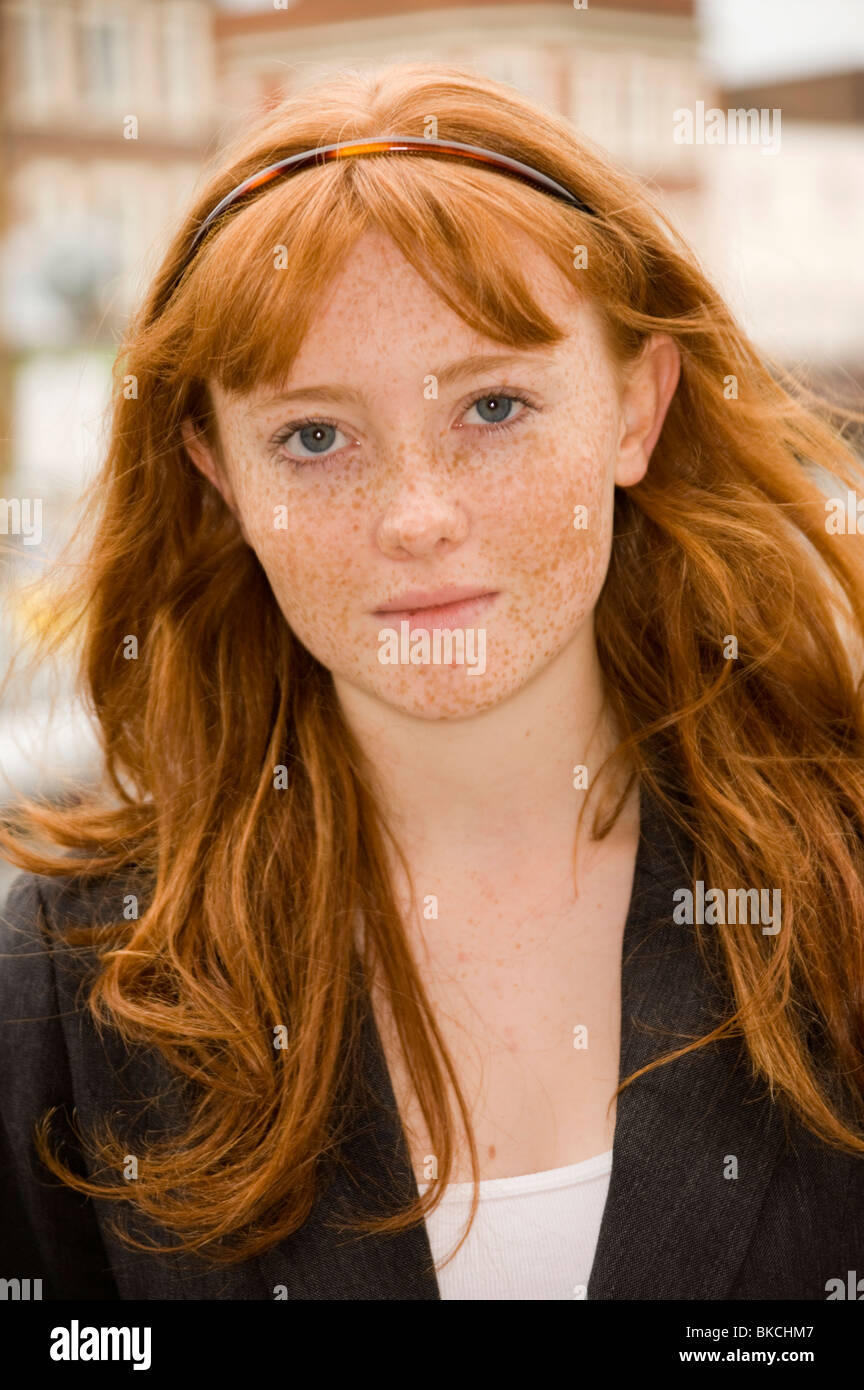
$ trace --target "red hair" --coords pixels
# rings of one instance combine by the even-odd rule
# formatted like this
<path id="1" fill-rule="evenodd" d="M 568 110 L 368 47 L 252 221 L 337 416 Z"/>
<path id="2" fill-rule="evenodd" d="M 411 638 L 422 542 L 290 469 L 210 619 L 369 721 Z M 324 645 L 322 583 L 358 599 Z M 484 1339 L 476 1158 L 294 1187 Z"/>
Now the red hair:
<path id="1" fill-rule="evenodd" d="M 465 323 L 500 342 L 525 347 L 562 338 L 511 257 L 515 227 L 572 276 L 574 244 L 588 249 L 577 285 L 600 309 L 616 361 L 626 362 L 654 331 L 672 335 L 682 354 L 682 375 L 644 481 L 616 493 L 611 564 L 594 619 L 608 698 L 625 736 L 610 766 L 632 767 L 692 838 L 705 881 L 775 885 L 783 894 L 781 934 L 720 933 L 731 1014 L 716 1035 L 741 1035 L 755 1070 L 811 1131 L 836 1147 L 862 1154 L 864 733 L 860 678 L 864 577 L 861 543 L 827 534 L 820 473 L 860 487 L 863 469 L 843 436 L 854 415 L 821 403 L 755 349 L 647 191 L 569 127 L 505 86 L 454 67 L 407 63 L 368 77 L 349 73 L 282 103 L 241 135 L 185 213 L 117 357 L 110 444 L 93 493 L 89 557 L 70 596 L 70 633 L 83 629 L 82 681 L 101 728 L 110 793 L 86 792 L 72 807 L 22 803 L 0 842 L 17 865 L 45 875 L 148 873 L 153 889 L 138 920 L 73 935 L 102 953 L 88 1008 L 129 1041 L 154 1047 L 195 1089 L 186 1131 L 147 1150 L 145 1184 L 123 1181 L 124 1138 L 109 1126 L 83 1139 L 103 1166 L 98 1179 L 77 1176 L 52 1151 L 47 1125 L 39 1133 L 44 1163 L 78 1191 L 137 1205 L 188 1249 L 233 1262 L 277 1243 L 303 1223 L 315 1198 L 315 1161 L 339 1139 L 334 1101 L 358 1026 L 360 998 L 352 968 L 356 908 L 367 922 L 364 968 L 388 989 L 411 1079 L 439 1160 L 439 1182 L 406 1210 L 363 1227 L 396 1229 L 420 1220 L 446 1186 L 456 1152 L 451 1089 L 478 1169 L 469 1113 L 412 957 L 387 872 L 387 831 L 364 758 L 341 717 L 329 674 L 294 638 L 232 513 L 191 464 L 180 441 L 184 416 L 213 436 L 208 378 L 235 392 L 285 377 L 334 268 L 365 229 L 382 229 Z M 433 111 L 442 137 L 498 149 L 574 188 L 598 214 L 590 218 L 530 187 L 470 164 L 392 157 L 340 161 L 273 185 L 227 215 L 168 295 L 198 224 L 233 185 L 270 163 L 311 146 L 388 129 L 420 134 Z M 274 1065 L 273 1026 L 287 1024 L 289 1044 Z M 288 246 L 287 269 L 273 272 L 274 245 Z M 274 766 L 288 767 L 287 787 L 274 790 Z M 123 659 L 128 635 L 138 638 L 138 660 Z M 675 774 L 660 784 L 656 750 Z M 724 659 L 728 635 L 737 637 L 738 659 Z"/>

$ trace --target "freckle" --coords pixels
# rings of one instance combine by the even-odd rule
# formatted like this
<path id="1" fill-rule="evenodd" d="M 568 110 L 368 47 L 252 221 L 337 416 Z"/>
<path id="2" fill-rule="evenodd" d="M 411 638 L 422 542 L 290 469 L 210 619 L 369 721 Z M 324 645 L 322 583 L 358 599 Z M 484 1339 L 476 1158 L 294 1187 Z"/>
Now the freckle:
<path id="1" fill-rule="evenodd" d="M 515 947 L 516 950 L 521 949 L 521 944 L 516 942 Z"/>

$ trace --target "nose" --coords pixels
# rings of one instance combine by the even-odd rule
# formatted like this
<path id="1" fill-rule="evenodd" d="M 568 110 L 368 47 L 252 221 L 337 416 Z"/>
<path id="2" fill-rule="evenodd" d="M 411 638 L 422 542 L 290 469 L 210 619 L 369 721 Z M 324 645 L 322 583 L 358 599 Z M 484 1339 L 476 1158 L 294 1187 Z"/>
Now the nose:
<path id="1" fill-rule="evenodd" d="M 414 451 L 411 461 L 397 472 L 377 525 L 377 543 L 382 552 L 390 558 L 419 557 L 446 552 L 463 544 L 469 529 L 469 518 L 457 494 L 458 484 L 451 470 L 418 460 Z"/>

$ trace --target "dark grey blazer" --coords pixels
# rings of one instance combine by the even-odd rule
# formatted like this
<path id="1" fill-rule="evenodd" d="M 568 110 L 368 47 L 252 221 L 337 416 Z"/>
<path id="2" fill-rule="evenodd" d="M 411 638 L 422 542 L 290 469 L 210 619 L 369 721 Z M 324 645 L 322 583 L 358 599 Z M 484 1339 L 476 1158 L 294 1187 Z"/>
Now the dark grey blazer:
<path id="1" fill-rule="evenodd" d="M 126 882 L 101 885 L 24 874 L 13 883 L 0 929 L 0 1277 L 42 1278 L 44 1298 L 60 1299 L 418 1300 L 440 1298 L 424 1226 L 394 1235 L 357 1237 L 335 1231 L 331 1219 L 356 1211 L 349 1167 L 335 1166 L 303 1228 L 268 1252 L 232 1268 L 215 1268 L 194 1257 L 160 1257 L 129 1250 L 106 1228 L 110 1205 L 75 1195 L 39 1167 L 32 1150 L 31 1127 L 51 1104 L 75 1110 L 85 1129 L 102 1114 L 153 1127 L 155 1114 L 141 1109 L 142 1099 L 164 1092 L 165 1115 L 171 1111 L 171 1082 L 158 1055 L 138 1048 L 130 1053 L 110 1031 L 101 1041 L 76 993 L 95 959 L 88 949 L 47 948 L 38 924 L 40 903 L 50 923 L 90 923 L 130 889 Z M 706 1047 L 637 1080 L 619 1099 L 610 1185 L 587 1295 L 592 1300 L 826 1300 L 826 1282 L 864 1268 L 864 1160 L 839 1153 L 816 1140 L 766 1097 L 764 1085 L 754 1084 L 738 1041 Z M 672 924 L 673 891 L 692 885 L 692 845 L 642 791 L 640 842 L 632 899 L 623 942 L 621 1078 L 688 1038 L 702 1034 L 720 1015 L 723 998 L 699 959 L 691 928 Z M 363 1177 L 363 1210 L 388 1210 L 417 1191 L 374 1019 L 367 1007 L 360 1059 L 371 1096 L 345 1144 L 344 1157 Z"/>

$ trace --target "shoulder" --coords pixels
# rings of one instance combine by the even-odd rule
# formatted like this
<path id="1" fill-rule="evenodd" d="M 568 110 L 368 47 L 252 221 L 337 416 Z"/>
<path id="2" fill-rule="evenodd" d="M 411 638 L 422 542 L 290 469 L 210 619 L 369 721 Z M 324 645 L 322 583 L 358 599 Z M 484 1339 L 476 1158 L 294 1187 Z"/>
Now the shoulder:
<path id="1" fill-rule="evenodd" d="M 34 1149 L 35 1127 L 51 1114 L 52 1136 L 58 1136 L 74 1167 L 91 1170 L 90 1139 L 107 1124 L 122 1130 L 134 1153 L 144 1131 L 174 1125 L 186 1107 L 182 1076 L 168 1067 L 158 1048 L 131 1037 L 111 1022 L 97 1023 L 90 1009 L 90 988 L 109 942 L 96 928 L 122 920 L 125 898 L 143 887 L 140 873 L 95 880 L 79 876 L 49 877 L 26 873 L 14 880 L 0 913 L 0 1148 L 7 1147 L 6 1159 L 0 1158 L 0 1206 L 4 1184 L 16 1183 L 17 1198 L 36 1214 L 46 1209 L 41 1184 L 47 1180 Z"/>
<path id="2" fill-rule="evenodd" d="M 3 1055 L 20 1040 L 22 1030 L 14 1025 L 29 1024 L 28 1034 L 37 1022 L 47 1024 L 51 1015 L 56 1016 L 56 994 L 53 956 L 56 949 L 51 937 L 58 924 L 57 907 L 61 890 L 58 882 L 40 875 L 23 873 L 13 881 L 0 915 L 0 1049 Z"/>
<path id="3" fill-rule="evenodd" d="M 25 937 L 33 944 L 47 944 L 45 926 L 62 930 L 68 927 L 99 927 L 120 920 L 130 895 L 140 899 L 152 890 L 152 878 L 140 869 L 132 866 L 122 872 L 112 875 L 79 874 L 51 875 L 21 872 L 13 880 L 0 911 L 0 932 L 5 946 L 23 945 Z"/>
<path id="4" fill-rule="evenodd" d="M 60 1077 L 66 1075 L 74 1085 L 76 1103 L 125 1051 L 117 1037 L 99 1035 L 88 1008 L 89 989 L 100 967 L 101 953 L 109 944 L 100 928 L 122 920 L 129 893 L 139 894 L 147 885 L 140 872 L 110 877 L 54 876 L 22 873 L 13 881 L 0 912 L 0 1093 L 7 1099 L 55 1090 Z"/>
<path id="5" fill-rule="evenodd" d="M 58 1181 L 43 1165 L 35 1143 L 37 1129 L 48 1124 L 51 1148 L 83 1176 L 90 1164 L 79 1142 L 77 1120 L 93 1121 L 102 1111 L 115 1112 L 118 1102 L 115 1068 L 123 1061 L 118 1041 L 101 1039 L 89 1015 L 85 985 L 99 965 L 99 951 L 85 941 L 77 946 L 66 940 L 64 929 L 106 923 L 116 916 L 115 897 L 118 887 L 70 875 L 53 877 L 24 873 L 15 878 L 0 909 L 0 1206 L 4 1213 L 4 1248 L 10 1248 L 22 1271 L 43 1278 L 47 1297 L 117 1298 L 118 1293 L 102 1241 L 97 1212 L 80 1195 Z"/>
<path id="6" fill-rule="evenodd" d="M 143 886 L 140 877 L 99 878 L 76 875 L 49 876 L 22 872 L 13 881 L 0 912 L 0 1018 L 5 1022 L 32 1010 L 34 1004 L 48 1001 L 51 993 L 81 984 L 99 966 L 98 929 L 121 919 L 129 890 Z M 86 929 L 71 937 L 69 928 Z M 93 930 L 92 940 L 86 940 L 88 927 Z"/>
<path id="7" fill-rule="evenodd" d="M 150 881 L 144 871 L 132 867 L 114 875 L 76 874 L 50 875 L 22 872 L 13 879 L 0 914 L 0 919 L 5 933 L 10 919 L 17 929 L 26 928 L 27 920 L 42 916 L 57 926 L 82 926 L 106 924 L 117 918 L 129 893 L 147 891 Z"/>
<path id="8" fill-rule="evenodd" d="M 4 1074 L 3 1094 L 26 1096 L 38 1072 L 44 1083 L 65 1055 L 64 1012 L 61 995 L 68 1010 L 70 992 L 73 1000 L 97 964 L 95 952 L 76 950 L 64 939 L 63 930 L 67 925 L 86 925 L 90 903 L 84 885 L 70 877 L 59 879 L 25 872 L 14 879 L 0 913 L 0 1070 Z"/>

